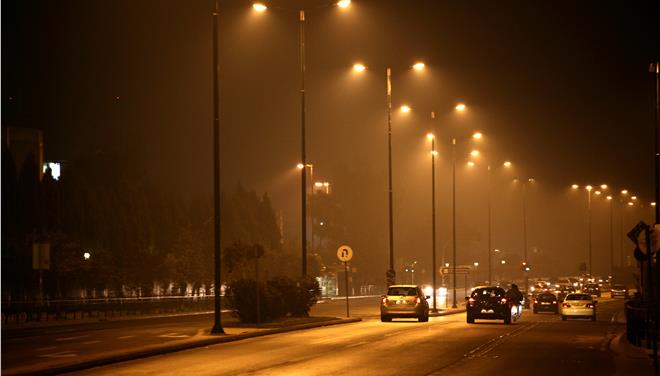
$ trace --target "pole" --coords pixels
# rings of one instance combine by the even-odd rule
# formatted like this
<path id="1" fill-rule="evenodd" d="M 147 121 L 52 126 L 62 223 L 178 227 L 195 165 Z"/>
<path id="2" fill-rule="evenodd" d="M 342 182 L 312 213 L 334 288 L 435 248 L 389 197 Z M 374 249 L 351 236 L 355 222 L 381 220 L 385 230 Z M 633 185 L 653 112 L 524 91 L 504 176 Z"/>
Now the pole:
<path id="1" fill-rule="evenodd" d="M 526 207 L 526 185 L 527 181 L 522 182 L 522 198 L 523 220 L 523 237 L 524 257 L 524 261 L 526 265 L 528 265 L 527 246 L 527 230 Z M 529 294 L 529 273 L 525 268 L 524 272 L 525 278 L 525 295 Z M 525 299 L 524 299 L 526 307 L 528 306 L 528 300 L 525 296 Z"/>
<path id="2" fill-rule="evenodd" d="M 620 211 L 619 234 L 620 256 L 620 265 L 619 263 L 620 268 L 624 268 L 624 259 L 623 254 L 624 256 L 623 245 L 623 230 L 624 224 L 625 204 L 622 203 L 622 204 L 619 209 Z"/>
<path id="3" fill-rule="evenodd" d="M 433 312 L 437 312 L 437 277 L 436 254 L 436 220 L 435 197 L 435 138 L 431 138 L 431 150 L 432 183 L 431 187 L 432 193 L 432 262 L 433 280 L 432 278 L 433 286 Z"/>
<path id="4" fill-rule="evenodd" d="M 346 262 L 344 262 L 345 266 L 345 277 L 346 305 L 346 317 L 350 317 L 349 314 L 349 294 L 348 275 L 348 263 Z"/>
<path id="5" fill-rule="evenodd" d="M 660 138 L 660 87 L 660 62 L 656 61 L 652 66 L 654 68 L 656 79 L 656 95 L 655 118 L 655 159 L 654 157 L 655 177 L 655 224 L 660 224 L 660 152 L 659 148 Z"/>
<path id="6" fill-rule="evenodd" d="M 457 264 L 456 257 L 456 201 L 455 197 L 456 189 L 455 191 L 456 181 L 456 140 L 454 137 L 452 140 L 452 265 L 453 269 L 452 273 L 453 295 L 453 301 L 452 308 L 457 308 L 456 291 L 456 268 Z"/>
<path id="7" fill-rule="evenodd" d="M 492 285 L 492 236 L 491 213 L 491 167 L 489 164 L 487 167 L 487 209 L 488 229 L 488 245 L 487 243 L 488 251 L 487 259 L 488 265 L 488 283 Z"/>
<path id="8" fill-rule="evenodd" d="M 614 266 L 614 251 L 613 230 L 613 196 L 610 202 L 610 272 L 609 276 L 613 276 L 614 272 L 613 270 Z"/>
<path id="9" fill-rule="evenodd" d="M 592 243 L 591 222 L 591 189 L 587 190 L 588 194 L 588 266 L 589 276 L 593 278 L 592 269 Z"/>
<path id="10" fill-rule="evenodd" d="M 313 209 L 313 200 L 315 193 L 314 189 L 313 168 L 313 164 L 309 164 L 310 172 L 310 187 L 311 191 L 309 207 L 309 214 L 311 222 L 310 231 L 310 247 L 312 252 L 314 252 L 314 241 L 313 228 L 314 224 Z"/>
<path id="11" fill-rule="evenodd" d="M 306 155 L 305 140 L 306 136 L 305 121 L 306 116 L 305 111 L 305 14 L 304 10 L 300 10 L 299 14 L 300 36 L 299 46 L 300 48 L 300 68 L 301 80 L 300 84 L 301 104 L 301 162 L 303 166 L 301 170 L 301 207 L 302 211 L 301 220 L 301 232 L 302 254 L 302 275 L 304 278 L 307 274 L 307 236 L 306 193 Z"/>
<path id="12" fill-rule="evenodd" d="M 389 270 L 394 271 L 394 249 L 393 226 L 393 198 L 392 175 L 392 138 L 391 115 L 391 110 L 392 106 L 391 101 L 391 93 L 392 89 L 391 82 L 391 69 L 388 67 L 386 71 L 386 79 L 387 81 L 386 86 L 387 108 L 388 134 L 388 191 L 389 213 Z"/>
<path id="13" fill-rule="evenodd" d="M 259 276 L 258 259 L 259 255 L 258 254 L 258 250 L 259 250 L 257 246 L 254 247 L 255 267 L 256 290 L 256 307 L 257 315 L 256 322 L 257 326 L 259 326 L 261 321 L 261 312 L 260 293 Z"/>
<path id="14" fill-rule="evenodd" d="M 219 9 L 218 0 L 216 0 L 213 16 L 213 101 L 214 117 L 213 124 L 214 188 L 214 294 L 214 325 L 211 331 L 212 334 L 225 334 L 221 322 L 221 253 L 220 238 L 221 234 L 220 229 L 220 179 L 219 126 L 219 82 L 218 35 L 218 17 Z"/>

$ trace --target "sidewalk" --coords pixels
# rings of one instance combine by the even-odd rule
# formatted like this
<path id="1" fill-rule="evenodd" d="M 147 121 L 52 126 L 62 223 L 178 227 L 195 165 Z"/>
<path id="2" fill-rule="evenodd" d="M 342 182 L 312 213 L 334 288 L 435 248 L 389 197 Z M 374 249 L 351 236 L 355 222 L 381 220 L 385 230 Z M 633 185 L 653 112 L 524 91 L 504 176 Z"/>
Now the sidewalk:
<path id="1" fill-rule="evenodd" d="M 609 347 L 614 356 L 614 359 L 617 375 L 653 375 L 653 368 L 652 351 L 643 347 L 638 347 L 631 344 L 627 341 L 625 331 L 615 336 L 610 342 Z"/>

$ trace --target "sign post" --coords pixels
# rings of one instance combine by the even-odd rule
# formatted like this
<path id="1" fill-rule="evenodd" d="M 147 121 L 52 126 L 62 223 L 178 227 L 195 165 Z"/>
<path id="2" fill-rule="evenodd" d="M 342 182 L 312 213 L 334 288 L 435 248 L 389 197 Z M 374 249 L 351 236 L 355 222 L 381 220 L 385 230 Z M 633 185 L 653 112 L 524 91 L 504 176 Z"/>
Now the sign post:
<path id="1" fill-rule="evenodd" d="M 346 302 L 346 318 L 350 317 L 349 314 L 349 296 L 348 273 L 348 262 L 352 259 L 353 255 L 353 251 L 350 246 L 343 245 L 338 248 L 337 252 L 337 256 L 340 261 L 344 263 L 345 269 L 345 280 Z"/>

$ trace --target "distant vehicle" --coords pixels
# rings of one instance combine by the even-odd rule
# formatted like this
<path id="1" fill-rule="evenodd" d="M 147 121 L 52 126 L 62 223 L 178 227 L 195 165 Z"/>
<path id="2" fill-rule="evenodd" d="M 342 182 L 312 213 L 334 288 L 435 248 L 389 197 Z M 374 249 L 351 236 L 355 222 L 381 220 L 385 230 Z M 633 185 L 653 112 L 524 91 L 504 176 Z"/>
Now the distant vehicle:
<path id="1" fill-rule="evenodd" d="M 611 284 L 608 282 L 599 282 L 598 284 L 600 288 L 601 293 L 604 292 L 611 291 Z"/>
<path id="2" fill-rule="evenodd" d="M 601 293 L 600 286 L 596 283 L 588 283 L 582 288 L 582 292 L 588 294 L 593 295 L 591 296 L 601 297 Z"/>
<path id="3" fill-rule="evenodd" d="M 533 313 L 536 314 L 542 311 L 548 311 L 557 314 L 559 313 L 558 303 L 558 299 L 554 294 L 550 293 L 541 293 L 534 299 L 533 304 Z"/>
<path id="4" fill-rule="evenodd" d="M 556 292 L 557 296 L 559 302 L 563 301 L 566 296 L 571 293 L 575 293 L 576 291 L 575 287 L 571 286 L 572 285 L 569 285 L 565 286 L 560 286 L 557 290 Z"/>
<path id="5" fill-rule="evenodd" d="M 427 301 L 430 297 L 423 294 L 423 290 L 420 286 L 412 285 L 393 285 L 389 287 L 386 295 L 382 296 L 380 305 L 381 319 L 382 322 L 390 322 L 394 318 L 418 318 L 419 322 L 427 322 L 429 319 L 429 305 Z"/>
<path id="6" fill-rule="evenodd" d="M 575 293 L 567 295 L 563 302 L 562 301 L 561 310 L 562 320 L 566 321 L 569 317 L 578 318 L 591 318 L 592 321 L 596 321 L 596 302 L 591 295 L 584 293 Z"/>
<path id="7" fill-rule="evenodd" d="M 503 319 L 505 324 L 510 324 L 512 317 L 510 304 L 506 297 L 506 292 L 503 288 L 495 286 L 488 286 L 486 287 L 479 287 L 474 290 L 469 297 L 466 297 L 467 304 L 466 305 L 467 323 L 474 323 L 475 319 Z"/>
<path id="8" fill-rule="evenodd" d="M 622 298 L 627 299 L 629 298 L 629 294 L 628 290 L 626 286 L 621 284 L 614 284 L 611 289 L 611 296 L 612 298 L 619 297 L 624 297 Z"/>

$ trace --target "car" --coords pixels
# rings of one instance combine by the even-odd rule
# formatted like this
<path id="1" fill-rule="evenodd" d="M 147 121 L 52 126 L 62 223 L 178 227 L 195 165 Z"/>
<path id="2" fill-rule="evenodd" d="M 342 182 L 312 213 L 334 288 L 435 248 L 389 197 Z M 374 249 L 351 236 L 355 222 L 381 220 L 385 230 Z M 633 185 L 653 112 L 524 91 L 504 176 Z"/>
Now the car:
<path id="1" fill-rule="evenodd" d="M 624 297 L 622 298 L 627 299 L 629 298 L 629 294 L 628 290 L 626 286 L 622 284 L 614 284 L 611 289 L 611 298 L 620 297 Z"/>
<path id="2" fill-rule="evenodd" d="M 549 311 L 558 314 L 559 312 L 558 303 L 558 299 L 554 294 L 550 293 L 541 293 L 534 299 L 533 304 L 533 313 L 536 314 L 542 311 Z"/>
<path id="3" fill-rule="evenodd" d="M 418 318 L 419 322 L 427 322 L 429 319 L 429 305 L 427 300 L 431 297 L 424 295 L 421 287 L 417 285 L 393 285 L 388 288 L 387 294 L 381 297 L 380 311 L 382 322 L 390 322 L 394 318 Z"/>
<path id="4" fill-rule="evenodd" d="M 575 287 L 574 287 L 570 285 L 563 285 L 562 287 L 561 285 L 557 291 L 557 297 L 559 302 L 563 301 L 566 296 L 571 293 L 575 293 L 576 291 Z"/>
<path id="5" fill-rule="evenodd" d="M 596 302 L 590 294 L 584 293 L 573 293 L 567 295 L 561 305 L 561 316 L 564 321 L 571 317 L 576 318 L 589 318 L 593 321 L 596 321 Z"/>
<path id="6" fill-rule="evenodd" d="M 511 310 L 510 305 L 506 296 L 506 292 L 503 288 L 495 286 L 483 286 L 474 289 L 469 297 L 465 297 L 467 302 L 466 307 L 467 323 L 471 324 L 475 322 L 475 319 L 503 319 L 505 324 L 511 324 Z"/>
<path id="7" fill-rule="evenodd" d="M 588 294 L 593 295 L 591 296 L 601 297 L 601 295 L 600 286 L 596 283 L 588 283 L 582 288 L 582 292 Z"/>

